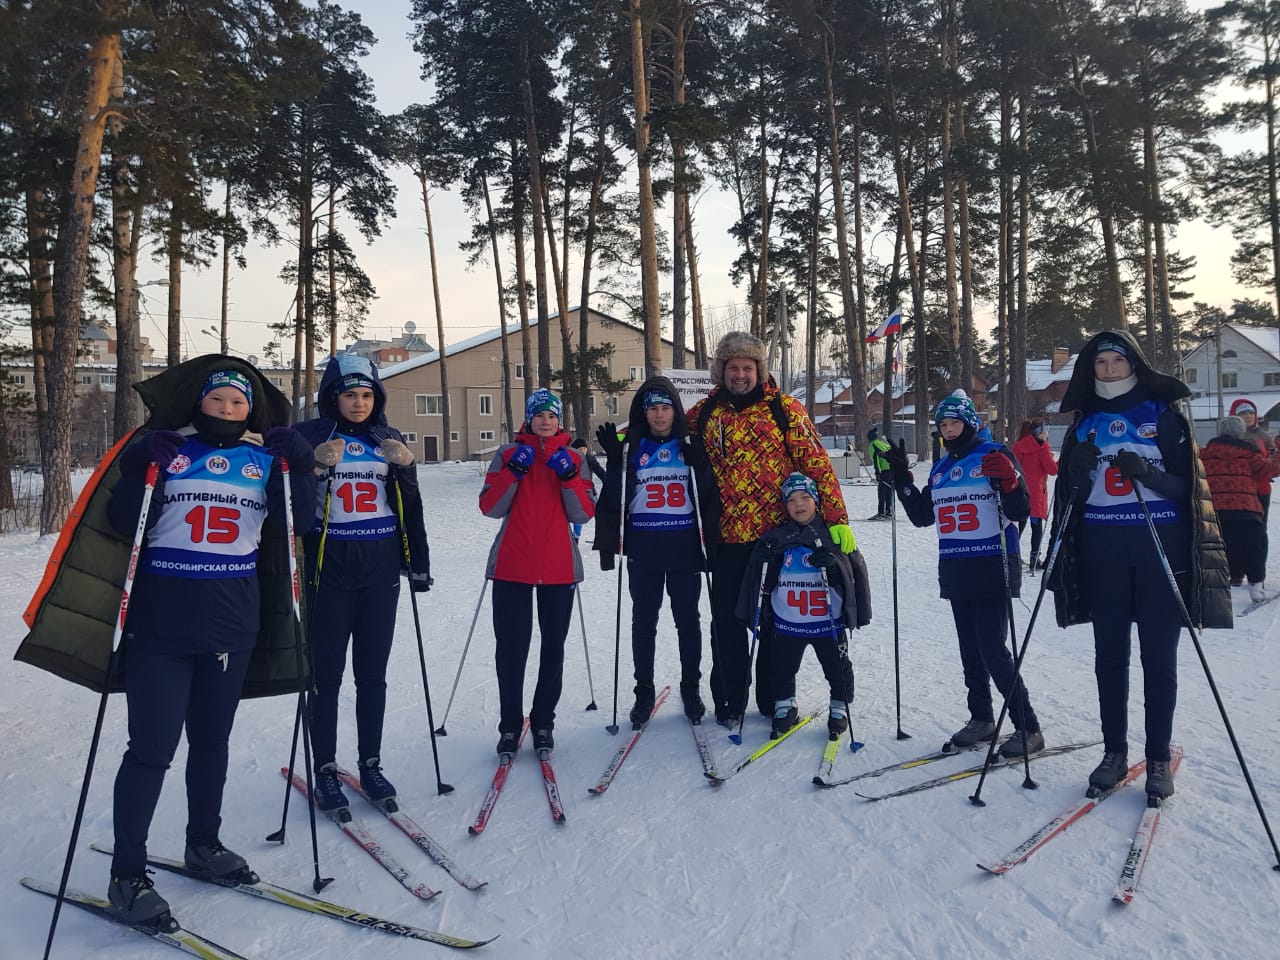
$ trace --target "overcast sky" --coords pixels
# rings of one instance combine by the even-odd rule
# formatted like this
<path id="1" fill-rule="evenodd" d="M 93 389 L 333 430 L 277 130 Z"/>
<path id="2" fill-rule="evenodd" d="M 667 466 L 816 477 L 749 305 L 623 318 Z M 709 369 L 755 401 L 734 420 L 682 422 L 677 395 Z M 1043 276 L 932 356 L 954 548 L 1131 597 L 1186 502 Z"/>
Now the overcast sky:
<path id="1" fill-rule="evenodd" d="M 391 172 L 398 189 L 397 216 L 371 246 L 351 227 L 346 234 L 378 292 L 364 327 L 365 336 L 387 338 L 399 334 L 409 320 L 434 344 L 437 339 L 431 292 L 424 220 L 418 183 L 401 167 Z M 492 265 L 487 263 L 469 270 L 457 244 L 470 236 L 470 219 L 457 196 L 441 192 L 432 203 L 447 342 L 453 343 L 498 325 Z M 343 6 L 358 12 L 379 40 L 363 66 L 374 82 L 380 109 L 390 113 L 429 99 L 429 90 L 419 76 L 419 58 L 409 42 L 408 3 L 401 0 L 347 0 Z M 292 315 L 293 288 L 278 278 L 282 265 L 293 256 L 293 247 L 285 245 L 272 249 L 251 244 L 247 252 L 248 269 L 231 274 L 231 339 L 233 352 L 259 356 L 269 337 L 266 325 Z M 726 232 L 737 215 L 732 196 L 710 189 L 697 200 L 695 219 L 704 306 L 726 317 L 744 304 L 745 291 L 731 284 L 727 274 L 737 248 Z M 1230 277 L 1229 258 L 1235 245 L 1228 231 L 1199 222 L 1181 225 L 1171 248 L 1198 259 L 1193 298 L 1225 307 L 1242 294 Z M 220 297 L 219 267 L 197 273 L 188 269 L 183 285 L 184 351 L 189 356 L 216 350 Z M 142 334 L 163 354 L 167 291 L 154 285 L 144 289 Z M 144 257 L 139 273 L 141 281 L 162 279 L 163 266 Z M 881 234 L 871 240 L 871 251 L 887 258 L 892 237 Z M 661 220 L 670 221 L 669 207 L 658 212 Z M 594 305 L 608 313 L 611 306 L 602 300 Z M 510 273 L 511 263 L 503 262 L 504 278 Z M 1260 291 L 1246 291 L 1243 296 L 1263 296 Z"/>

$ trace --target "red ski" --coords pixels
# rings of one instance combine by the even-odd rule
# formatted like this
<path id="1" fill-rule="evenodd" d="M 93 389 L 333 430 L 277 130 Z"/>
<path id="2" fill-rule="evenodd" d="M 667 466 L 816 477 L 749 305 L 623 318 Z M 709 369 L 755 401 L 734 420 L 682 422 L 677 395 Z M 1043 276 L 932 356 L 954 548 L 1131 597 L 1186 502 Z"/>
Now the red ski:
<path id="1" fill-rule="evenodd" d="M 529 719 L 525 718 L 515 754 L 503 754 L 499 756 L 498 767 L 474 823 L 467 828 L 472 836 L 479 835 L 486 827 L 493 810 L 498 800 L 510 770 L 529 730 Z"/>

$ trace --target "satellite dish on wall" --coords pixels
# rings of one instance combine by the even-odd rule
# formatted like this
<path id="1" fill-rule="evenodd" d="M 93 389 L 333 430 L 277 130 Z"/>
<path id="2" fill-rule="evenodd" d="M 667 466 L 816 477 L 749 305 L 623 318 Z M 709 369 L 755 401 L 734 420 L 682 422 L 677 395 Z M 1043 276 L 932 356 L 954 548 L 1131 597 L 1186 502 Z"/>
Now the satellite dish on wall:
<path id="1" fill-rule="evenodd" d="M 411 335 L 415 333 L 416 329 L 416 324 L 412 321 L 406 321 L 403 327 L 403 332 L 407 335 Z"/>
<path id="2" fill-rule="evenodd" d="M 256 367 L 258 364 L 258 357 L 255 355 L 250 355 L 247 359 L 250 364 Z"/>

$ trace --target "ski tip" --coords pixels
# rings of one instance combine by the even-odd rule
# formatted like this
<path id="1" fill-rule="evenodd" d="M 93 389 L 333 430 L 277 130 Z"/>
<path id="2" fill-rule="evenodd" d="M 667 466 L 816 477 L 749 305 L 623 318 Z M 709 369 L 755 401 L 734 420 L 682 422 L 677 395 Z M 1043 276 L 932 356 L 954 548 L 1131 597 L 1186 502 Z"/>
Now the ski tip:
<path id="1" fill-rule="evenodd" d="M 826 781 L 820 776 L 815 775 L 812 779 L 812 784 L 822 787 L 828 786 L 827 785 Z"/>
<path id="2" fill-rule="evenodd" d="M 977 863 L 976 866 L 981 870 L 990 875 L 998 876 L 1002 875 L 1005 871 L 996 867 L 989 866 L 982 863 Z"/>

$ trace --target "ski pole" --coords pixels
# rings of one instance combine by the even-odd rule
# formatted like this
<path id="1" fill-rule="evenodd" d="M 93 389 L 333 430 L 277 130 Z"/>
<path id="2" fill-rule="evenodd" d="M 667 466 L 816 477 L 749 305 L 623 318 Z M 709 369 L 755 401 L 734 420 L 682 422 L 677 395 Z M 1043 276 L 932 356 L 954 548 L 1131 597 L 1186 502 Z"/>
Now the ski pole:
<path id="1" fill-rule="evenodd" d="M 595 698 L 585 624 L 580 588 L 581 584 L 575 584 L 575 591 L 579 616 L 590 696 L 590 702 L 584 710 L 588 711 L 599 710 Z"/>
<path id="2" fill-rule="evenodd" d="M 428 718 L 428 726 L 438 795 L 445 795 L 454 791 L 454 787 L 442 781 L 430 693 L 424 647 L 416 592 L 410 579 L 410 595 L 425 702 Z M 411 553 L 409 539 L 404 517 L 403 497 L 399 479 L 395 478 L 393 482 L 396 494 L 397 512 L 401 535 L 402 546 L 406 568 L 412 578 Z"/>
<path id="3" fill-rule="evenodd" d="M 1077 498 L 1073 496 L 1068 501 L 1058 525 L 1058 529 L 1053 535 L 1049 554 L 1042 572 L 1042 576 L 1036 600 L 1021 644 L 1016 653 L 1014 666 L 1015 684 L 1020 683 L 1021 669 L 1033 630 L 1053 571 L 1055 567 L 1064 536 L 1077 502 Z M 990 764 L 994 756 L 995 746 L 998 741 L 998 732 L 1008 707 L 1008 699 L 1006 697 L 1001 709 L 995 735 L 988 749 L 987 756 L 974 793 L 969 799 L 975 805 L 984 807 L 985 803 L 981 798 L 981 793 Z M 1018 688 L 1014 686 L 1011 691 Z"/>
<path id="4" fill-rule="evenodd" d="M 311 638 L 315 608 L 314 599 L 318 592 L 328 528 L 333 480 L 333 471 L 330 467 L 326 487 L 323 513 L 322 532 L 317 552 L 315 573 L 312 578 L 310 597 L 313 601 L 308 603 L 306 637 Z M 300 685 L 288 766 L 291 772 L 295 767 L 300 728 L 304 715 L 304 697 L 305 685 Z M 291 784 L 286 779 L 282 809 L 280 828 L 264 838 L 268 842 L 283 843 L 286 835 L 287 817 L 292 793 Z"/>
<path id="5" fill-rule="evenodd" d="M 147 465 L 140 510 L 122 590 L 119 608 L 103 679 L 103 685 L 97 711 L 80 794 L 77 805 L 43 955 L 44 960 L 48 960 L 67 886 L 82 823 L 105 715 L 111 680 L 123 634 L 130 596 L 136 573 L 152 498 L 158 478 L 159 468 L 154 460 Z"/>
<path id="6" fill-rule="evenodd" d="M 848 635 L 843 627 L 839 630 L 845 637 L 845 643 L 841 643 L 838 634 L 836 619 L 832 614 L 831 590 L 825 565 L 818 567 L 822 579 L 826 604 L 827 618 L 831 628 L 831 635 L 838 660 L 848 659 Z M 855 752 L 866 745 L 854 739 L 852 720 L 852 708 L 854 692 L 851 666 L 850 671 L 850 681 L 846 686 L 846 694 L 845 699 L 847 715 L 850 751 Z M 815 539 L 815 549 L 821 549 L 823 545 L 821 539 Z"/>
<path id="7" fill-rule="evenodd" d="M 280 457 L 285 520 L 295 645 L 295 661 L 299 679 L 299 704 L 305 774 L 309 797 L 314 797 L 314 787 L 309 727 L 310 723 L 309 703 L 306 694 L 308 672 L 305 668 L 303 654 L 304 639 L 300 603 L 300 587 L 297 564 L 289 464 L 286 458 Z M 318 893 L 332 882 L 334 878 L 321 878 L 320 871 L 315 806 L 314 802 L 308 804 L 309 820 L 313 857 L 313 889 Z M 279 842 L 284 842 L 282 830 Z M 290 766 L 290 780 L 293 773 Z"/>
<path id="8" fill-rule="evenodd" d="M 911 739 L 911 735 L 903 730 L 901 720 L 900 644 L 899 624 L 898 553 L 897 527 L 896 518 L 897 496 L 895 491 L 890 504 L 891 538 L 892 584 L 894 658 L 895 688 L 895 702 L 897 725 L 897 740 Z"/>
<path id="9" fill-rule="evenodd" d="M 1193 624 L 1155 526 L 1143 493 L 1135 479 L 1132 486 L 1142 510 L 1154 546 L 1184 624 L 1190 634 L 1210 689 L 1212 693 L 1254 804 L 1276 859 L 1273 869 L 1280 870 L 1280 850 L 1238 741 L 1235 734 L 1203 649 L 1198 632 Z"/>
<path id="10" fill-rule="evenodd" d="M 452 686 L 450 695 L 440 727 L 433 732 L 439 737 L 447 736 L 446 723 L 449 715 L 472 639 L 485 594 L 490 580 L 486 577 L 483 582 L 481 593 L 477 601 L 460 660 Z"/>
<path id="11" fill-rule="evenodd" d="M 613 704 L 612 723 L 606 726 L 607 732 L 615 736 L 619 731 L 618 714 L 622 589 L 625 560 L 624 542 L 626 517 L 626 485 L 629 438 L 623 442 L 620 452 L 621 460 L 621 479 L 619 485 L 619 522 L 617 563 L 618 567 L 615 615 L 615 650 L 613 676 Z"/>

